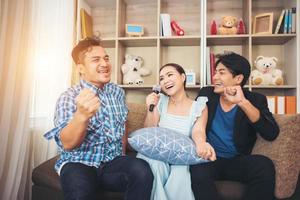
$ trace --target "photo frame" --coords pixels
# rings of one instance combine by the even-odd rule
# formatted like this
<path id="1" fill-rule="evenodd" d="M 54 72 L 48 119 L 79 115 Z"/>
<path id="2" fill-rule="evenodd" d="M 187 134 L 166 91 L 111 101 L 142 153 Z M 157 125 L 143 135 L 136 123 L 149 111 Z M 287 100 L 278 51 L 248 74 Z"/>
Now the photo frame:
<path id="1" fill-rule="evenodd" d="M 264 13 L 257 15 L 254 17 L 253 28 L 253 34 L 272 34 L 273 26 L 273 13 Z"/>
<path id="2" fill-rule="evenodd" d="M 126 24 L 126 28 L 125 30 L 127 35 L 130 36 L 137 36 L 141 37 L 144 33 L 144 30 L 142 25 L 134 24 Z"/>
<path id="3" fill-rule="evenodd" d="M 196 85 L 196 76 L 195 72 L 191 71 L 187 71 L 189 72 L 186 72 L 186 85 Z"/>

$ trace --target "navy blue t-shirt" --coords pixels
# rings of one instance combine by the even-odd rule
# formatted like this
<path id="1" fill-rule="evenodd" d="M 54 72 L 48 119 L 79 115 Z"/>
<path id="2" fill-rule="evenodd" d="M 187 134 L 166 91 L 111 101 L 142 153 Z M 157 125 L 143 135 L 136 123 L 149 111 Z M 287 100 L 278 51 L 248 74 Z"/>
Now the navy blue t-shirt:
<path id="1" fill-rule="evenodd" d="M 238 153 L 235 147 L 233 140 L 233 129 L 235 116 L 238 106 L 233 107 L 230 111 L 226 112 L 223 111 L 221 107 L 220 103 L 219 103 L 213 120 L 211 128 L 207 136 L 209 142 L 215 150 L 217 157 L 230 158 L 236 156 Z"/>

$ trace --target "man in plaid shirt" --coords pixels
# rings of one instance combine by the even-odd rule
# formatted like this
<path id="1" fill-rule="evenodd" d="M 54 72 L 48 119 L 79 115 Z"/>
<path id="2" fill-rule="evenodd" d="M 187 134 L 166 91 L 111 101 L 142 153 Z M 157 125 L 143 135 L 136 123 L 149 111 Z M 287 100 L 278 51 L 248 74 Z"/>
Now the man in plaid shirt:
<path id="1" fill-rule="evenodd" d="M 114 191 L 120 191 L 125 192 L 125 199 L 132 200 L 150 199 L 153 179 L 153 175 L 147 163 L 140 159 L 122 155 L 122 138 L 125 131 L 125 126 L 128 110 L 125 101 L 124 91 L 116 85 L 110 82 L 111 74 L 111 66 L 109 58 L 104 49 L 97 40 L 88 38 L 79 42 L 74 48 L 72 52 L 72 56 L 81 77 L 80 83 L 70 88 L 61 95 L 57 102 L 54 122 L 56 127 L 44 135 L 48 139 L 54 138 L 61 152 L 60 157 L 56 163 L 55 168 L 59 175 L 65 199 L 81 199 L 92 200 L 96 198 L 97 189 L 101 188 Z"/>

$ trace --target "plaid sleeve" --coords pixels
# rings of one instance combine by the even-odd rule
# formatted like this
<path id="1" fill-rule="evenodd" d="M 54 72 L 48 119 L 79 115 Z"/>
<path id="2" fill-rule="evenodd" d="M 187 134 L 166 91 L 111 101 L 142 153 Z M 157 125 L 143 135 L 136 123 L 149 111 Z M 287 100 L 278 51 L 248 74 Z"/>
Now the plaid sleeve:
<path id="1" fill-rule="evenodd" d="M 60 96 L 60 97 L 57 102 L 56 107 L 54 121 L 55 128 L 54 128 L 45 134 L 44 137 L 49 140 L 53 138 L 54 138 L 59 147 L 63 147 L 60 138 L 60 134 L 61 130 L 65 127 L 72 118 L 75 111 L 76 111 L 75 96 L 71 95 L 66 92 Z"/>

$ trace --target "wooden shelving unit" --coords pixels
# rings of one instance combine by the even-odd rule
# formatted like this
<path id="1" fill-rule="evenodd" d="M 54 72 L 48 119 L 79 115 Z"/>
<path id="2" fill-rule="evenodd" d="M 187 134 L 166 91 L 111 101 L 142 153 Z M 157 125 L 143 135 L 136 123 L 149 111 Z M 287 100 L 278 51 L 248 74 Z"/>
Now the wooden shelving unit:
<path id="1" fill-rule="evenodd" d="M 278 58 L 278 67 L 284 71 L 285 84 L 281 86 L 255 86 L 250 83 L 246 86 L 247 89 L 274 95 L 296 95 L 300 100 L 300 46 L 299 25 L 295 34 L 269 34 L 261 35 L 252 33 L 252 20 L 255 15 L 262 13 L 273 12 L 274 20 L 273 31 L 282 10 L 293 7 L 297 7 L 297 24 L 299 24 L 299 18 L 300 3 L 296 0 L 188 0 L 184 1 L 180 0 L 78 0 L 78 9 L 83 8 L 92 15 L 94 30 L 96 33 L 100 32 L 103 44 L 111 58 L 114 67 L 112 81 L 118 84 L 125 89 L 128 97 L 128 101 L 135 102 L 144 102 L 145 95 L 151 91 L 152 85 L 158 84 L 158 71 L 160 66 L 169 62 L 175 62 L 181 65 L 187 70 L 192 69 L 196 74 L 196 85 L 187 87 L 194 96 L 197 93 L 198 89 L 206 85 L 206 56 L 207 46 L 215 53 L 221 53 L 225 50 L 233 51 L 247 57 L 254 68 L 254 62 L 257 56 L 261 55 L 266 56 L 274 56 Z M 137 86 L 122 85 L 122 74 L 120 68 L 124 61 L 125 54 L 134 54 L 144 57 L 144 66 L 151 69 L 152 75 L 145 77 L 145 85 Z M 246 30 L 246 34 L 238 35 L 210 35 L 210 28 L 212 20 L 216 20 L 217 24 L 221 21 L 221 17 L 228 15 L 235 16 L 239 19 L 242 18 L 245 24 Z M 185 31 L 185 35 L 181 37 L 173 35 L 169 37 L 160 36 L 160 13 L 166 13 L 170 14 L 171 18 L 176 20 Z M 143 25 L 145 34 L 141 37 L 128 37 L 125 33 L 125 23 L 130 23 Z M 300 103 L 297 104 L 298 112 L 300 112 Z M 77 26 L 78 33 L 80 33 L 80 25 Z"/>

